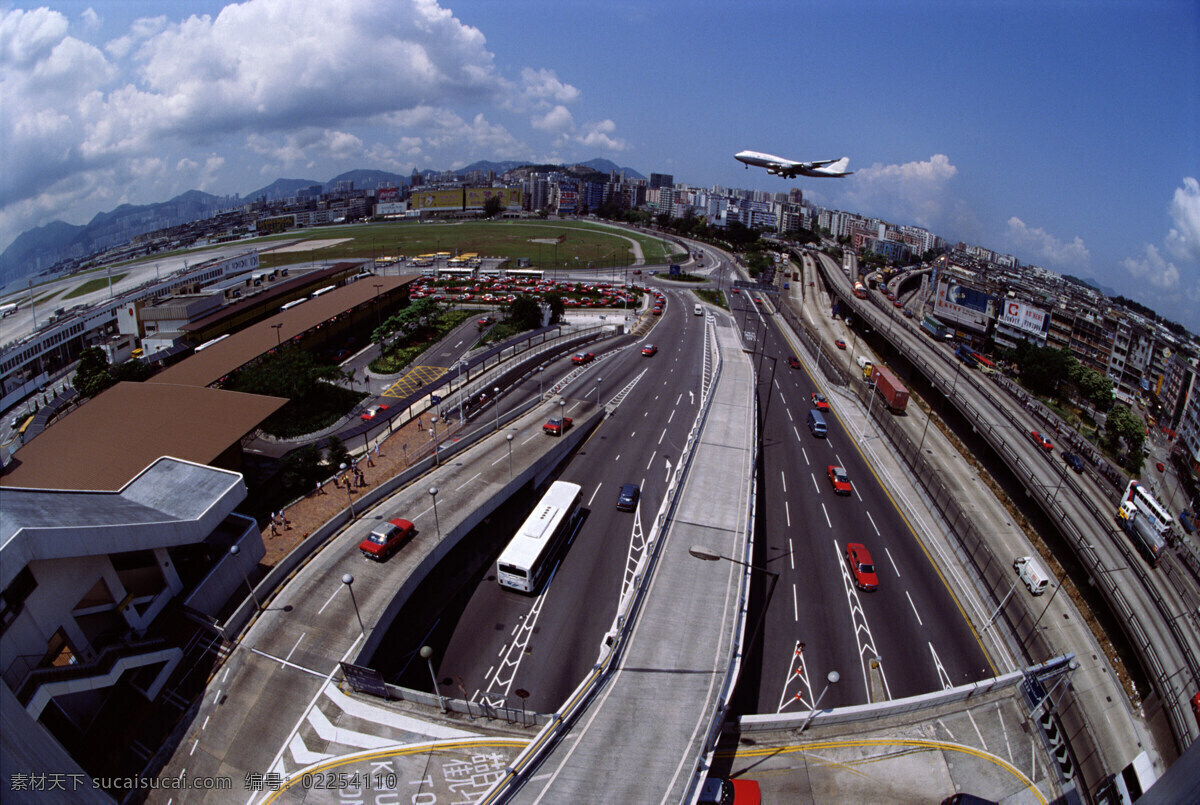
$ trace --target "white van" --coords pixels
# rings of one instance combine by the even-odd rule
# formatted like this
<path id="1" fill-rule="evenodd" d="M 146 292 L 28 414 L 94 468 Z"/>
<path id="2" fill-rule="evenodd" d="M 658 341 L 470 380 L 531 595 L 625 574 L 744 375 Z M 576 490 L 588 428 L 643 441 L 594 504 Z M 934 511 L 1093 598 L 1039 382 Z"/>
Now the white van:
<path id="1" fill-rule="evenodd" d="M 856 362 L 862 372 L 864 379 L 868 379 L 870 375 L 873 365 L 872 361 L 864 356 L 856 356 Z"/>
<path id="2" fill-rule="evenodd" d="M 695 304 L 694 309 L 694 315 L 699 316 L 703 315 L 703 310 L 701 304 Z"/>
<path id="3" fill-rule="evenodd" d="M 815 437 L 824 438 L 827 434 L 827 427 L 826 422 L 821 412 L 815 409 L 811 409 L 808 413 L 807 420 L 807 424 L 810 431 Z"/>
<path id="4" fill-rule="evenodd" d="M 1050 576 L 1037 558 L 1030 556 L 1024 556 L 1015 560 L 1013 566 L 1020 579 L 1033 595 L 1040 595 L 1044 593 L 1050 582 Z"/>

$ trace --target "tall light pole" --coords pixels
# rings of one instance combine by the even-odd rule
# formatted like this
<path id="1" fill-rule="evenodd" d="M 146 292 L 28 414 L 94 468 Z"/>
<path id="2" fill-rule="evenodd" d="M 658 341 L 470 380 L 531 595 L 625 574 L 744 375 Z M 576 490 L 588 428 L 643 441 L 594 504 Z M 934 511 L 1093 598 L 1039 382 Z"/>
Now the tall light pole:
<path id="1" fill-rule="evenodd" d="M 495 386 L 493 390 L 494 392 L 493 403 L 495 407 L 495 429 L 498 430 L 499 426 L 498 420 L 499 410 L 499 401 L 498 396 L 500 393 L 500 388 Z"/>
<path id="2" fill-rule="evenodd" d="M 436 430 L 437 416 L 430 416 L 431 426 L 431 436 L 435 443 L 434 450 L 435 462 L 435 466 L 440 466 L 439 446 L 438 443 Z"/>
<path id="3" fill-rule="evenodd" d="M 712 549 L 702 545 L 697 544 L 689 547 L 688 552 L 692 557 L 706 561 L 726 560 L 739 565 L 768 574 L 772 580 L 755 625 L 751 638 L 743 650 L 743 654 L 756 642 L 764 620 L 765 613 L 771 599 L 780 574 L 761 566 L 755 565 L 739 560 L 721 555 Z"/>
<path id="4" fill-rule="evenodd" d="M 239 569 L 255 603 L 257 610 L 261 611 L 262 608 L 254 589 L 250 583 L 243 567 L 238 558 L 240 551 L 239 545 L 234 545 L 230 547 L 230 554 L 233 558 L 234 562 Z"/>
<path id="5" fill-rule="evenodd" d="M 827 674 L 827 682 L 816 700 L 813 704 L 808 717 L 797 732 L 802 733 L 809 723 L 815 716 L 818 707 L 823 697 L 830 686 L 837 683 L 840 679 L 840 675 L 835 669 Z"/>
<path id="6" fill-rule="evenodd" d="M 372 285 L 376 290 L 377 326 L 377 330 L 382 328 L 381 319 L 380 292 L 383 286 L 382 284 L 376 283 Z"/>
<path id="7" fill-rule="evenodd" d="M 360 632 L 365 639 L 365 627 L 362 621 L 352 586 L 354 578 L 351 574 L 347 573 L 342 576 L 342 581 L 346 586 L 349 591 L 357 618 L 360 626 Z"/>
<path id="8" fill-rule="evenodd" d="M 512 455 L 511 450 L 512 442 L 514 437 L 511 433 L 506 435 L 506 440 L 508 448 L 509 467 L 510 481 L 512 478 L 513 471 L 512 466 Z"/>
<path id="9" fill-rule="evenodd" d="M 347 479 L 346 488 L 352 520 L 356 516 L 354 510 L 352 492 L 352 480 Z M 339 469 L 344 473 L 347 468 L 347 464 L 343 462 L 340 465 Z"/>
<path id="10" fill-rule="evenodd" d="M 596 381 L 597 403 L 598 408 L 600 404 L 600 386 L 602 381 L 602 377 L 597 377 Z"/>
<path id="11" fill-rule="evenodd" d="M 439 705 L 443 713 L 447 712 L 444 700 L 440 692 L 431 659 L 433 652 L 432 648 L 428 646 L 423 646 L 419 651 L 420 656 L 426 660 L 428 665 L 432 680 L 435 694 L 438 699 Z"/>
<path id="12" fill-rule="evenodd" d="M 428 491 L 431 496 L 433 503 L 433 509 L 435 517 L 435 528 L 439 541 L 440 539 L 440 520 L 439 522 L 436 501 L 436 497 L 439 491 L 437 487 L 431 487 Z"/>
<path id="13" fill-rule="evenodd" d="M 284 323 L 279 323 L 270 325 L 276 331 L 277 337 L 277 347 L 281 347 L 281 329 Z"/>
<path id="14" fill-rule="evenodd" d="M 462 388 L 462 368 L 468 363 L 464 360 L 459 360 L 458 365 L 458 397 L 459 419 L 460 423 L 464 421 L 463 412 L 463 398 L 464 396 Z"/>

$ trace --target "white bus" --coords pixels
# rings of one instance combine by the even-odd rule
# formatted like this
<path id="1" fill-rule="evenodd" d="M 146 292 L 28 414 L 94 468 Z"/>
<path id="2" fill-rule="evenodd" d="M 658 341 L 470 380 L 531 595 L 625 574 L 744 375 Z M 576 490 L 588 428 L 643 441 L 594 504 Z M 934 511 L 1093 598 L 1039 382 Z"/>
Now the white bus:
<path id="1" fill-rule="evenodd" d="M 553 565 L 558 550 L 574 531 L 578 523 L 580 511 L 581 487 L 577 484 L 558 481 L 553 483 L 497 560 L 497 581 L 502 586 L 531 594 L 539 588 L 546 573 Z"/>
<path id="2" fill-rule="evenodd" d="M 1159 533 L 1164 536 L 1169 532 L 1172 524 L 1172 517 L 1144 486 L 1135 481 L 1130 481 L 1125 491 L 1122 501 L 1133 501 L 1140 511 L 1152 522 Z"/>

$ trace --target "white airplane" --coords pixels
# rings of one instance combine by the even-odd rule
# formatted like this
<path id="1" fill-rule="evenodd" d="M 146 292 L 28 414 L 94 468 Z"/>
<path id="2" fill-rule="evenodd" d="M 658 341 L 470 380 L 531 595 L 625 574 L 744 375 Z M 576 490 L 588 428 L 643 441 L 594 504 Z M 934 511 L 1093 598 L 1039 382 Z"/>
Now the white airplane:
<path id="1" fill-rule="evenodd" d="M 848 156 L 835 160 L 823 160 L 807 162 L 792 161 L 769 154 L 752 151 L 741 151 L 734 158 L 748 166 L 766 167 L 768 173 L 786 178 L 793 178 L 797 176 L 822 177 L 844 177 L 853 174 L 845 170 L 848 164 Z"/>

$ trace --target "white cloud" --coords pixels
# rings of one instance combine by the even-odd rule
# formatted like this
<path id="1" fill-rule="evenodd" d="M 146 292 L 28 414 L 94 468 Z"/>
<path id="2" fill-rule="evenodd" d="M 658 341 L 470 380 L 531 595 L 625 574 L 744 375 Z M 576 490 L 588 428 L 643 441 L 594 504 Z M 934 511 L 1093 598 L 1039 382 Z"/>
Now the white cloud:
<path id="1" fill-rule="evenodd" d="M 573 138 L 579 144 L 589 148 L 599 148 L 611 151 L 623 151 L 629 147 L 626 141 L 612 135 L 616 128 L 615 124 L 610 118 L 594 123 L 585 124 L 578 135 Z"/>
<path id="2" fill-rule="evenodd" d="M 1175 225 L 1167 234 L 1165 245 L 1170 254 L 1178 260 L 1193 263 L 1200 263 L 1200 185 L 1194 177 L 1184 177 L 1183 186 L 1176 190 L 1169 208 L 1169 213 Z"/>
<path id="3" fill-rule="evenodd" d="M 1127 258 L 1122 263 L 1123 267 L 1136 279 L 1147 282 L 1156 289 L 1162 291 L 1169 291 L 1178 290 L 1180 285 L 1180 273 L 1177 267 L 1171 262 L 1164 259 L 1157 248 L 1151 244 L 1146 244 L 1143 256 L 1139 258 Z"/>
<path id="4" fill-rule="evenodd" d="M 525 68 L 521 71 L 522 93 L 524 97 L 536 103 L 549 104 L 568 104 L 577 101 L 580 97 L 580 91 L 575 87 L 560 81 L 554 71 L 545 69 L 535 70 L 531 68 Z"/>
<path id="5" fill-rule="evenodd" d="M 879 216 L 917 224 L 935 231 L 946 231 L 954 218 L 960 214 L 958 202 L 950 196 L 949 184 L 959 171 L 945 154 L 934 154 L 926 161 L 884 165 L 876 163 L 846 179 L 828 180 L 846 183 L 844 188 L 837 196 L 856 209 L 867 210 Z"/>
<path id="6" fill-rule="evenodd" d="M 99 30 L 103 20 L 100 16 L 93 8 L 89 7 L 80 14 L 80 23 L 85 33 L 93 33 Z"/>
<path id="7" fill-rule="evenodd" d="M 1081 238 L 1077 236 L 1070 242 L 1064 242 L 1054 237 L 1041 228 L 1028 227 L 1021 219 L 1014 216 L 1010 218 L 1007 224 L 1007 238 L 1012 251 L 1017 252 L 1031 253 L 1037 257 L 1039 262 L 1043 262 L 1053 267 L 1080 270 L 1086 268 L 1090 262 L 1090 254 Z"/>
<path id="8" fill-rule="evenodd" d="M 533 127 L 540 130 L 555 133 L 574 129 L 574 119 L 570 111 L 561 105 L 557 105 L 542 115 L 535 115 L 531 121 Z"/>

